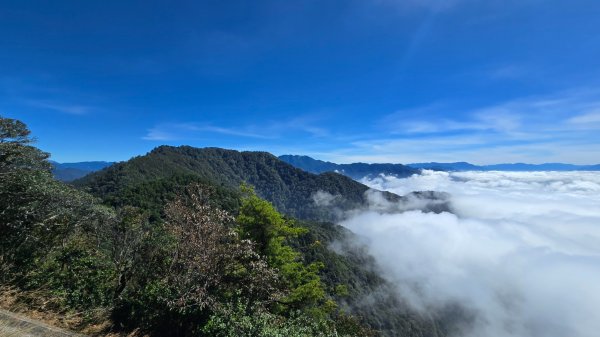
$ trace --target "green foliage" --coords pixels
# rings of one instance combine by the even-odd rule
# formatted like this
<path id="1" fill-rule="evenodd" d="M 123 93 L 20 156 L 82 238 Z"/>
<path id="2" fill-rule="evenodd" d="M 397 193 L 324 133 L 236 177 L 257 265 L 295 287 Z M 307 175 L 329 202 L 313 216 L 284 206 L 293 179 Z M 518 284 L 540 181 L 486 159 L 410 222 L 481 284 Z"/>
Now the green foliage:
<path id="1" fill-rule="evenodd" d="M 50 155 L 28 144 L 34 143 L 34 139 L 30 137 L 30 132 L 24 123 L 14 119 L 4 118 L 0 116 L 0 177 L 4 178 L 11 177 L 11 173 L 22 172 L 25 170 L 36 170 L 49 171 L 51 166 L 47 159 Z"/>
<path id="2" fill-rule="evenodd" d="M 360 240 L 353 233 L 342 227 L 331 223 L 303 221 L 298 224 L 308 229 L 308 233 L 290 242 L 304 256 L 306 263 L 322 262 L 324 266 L 320 272 L 321 279 L 328 291 L 340 306 L 338 311 L 352 313 L 355 317 L 340 316 L 341 320 L 349 324 L 370 327 L 385 336 L 397 336 L 400 331 L 402 336 L 415 337 L 436 337 L 449 335 L 450 326 L 458 321 L 445 321 L 435 316 L 422 316 L 409 309 L 407 305 L 399 300 L 396 294 L 397 289 L 382 278 L 381 273 L 365 246 L 359 244 Z M 445 314 L 440 317 L 449 317 Z"/>
<path id="3" fill-rule="evenodd" d="M 18 275 L 25 274 L 37 259 L 46 257 L 55 246 L 64 244 L 71 235 L 83 230 L 90 230 L 111 217 L 110 212 L 102 207 L 90 196 L 54 180 L 49 170 L 48 155 L 29 145 L 33 141 L 29 136 L 29 131 L 22 122 L 0 118 L 0 191 L 0 270 L 9 271 L 1 276 L 6 280 L 9 276 L 18 277 Z"/>
<path id="4" fill-rule="evenodd" d="M 323 337 L 352 336 L 350 335 L 339 335 L 335 329 L 333 322 L 323 319 L 317 319 L 311 316 L 297 312 L 292 313 L 289 317 L 280 316 L 269 312 L 259 307 L 250 307 L 247 303 L 239 302 L 235 304 L 230 304 L 211 316 L 209 321 L 203 328 L 202 332 L 208 336 L 221 337 L 249 337 L 253 336 L 270 337 L 309 337 L 318 336 Z"/>
<path id="5" fill-rule="evenodd" d="M 237 220 L 239 224 L 239 231 L 242 238 L 250 239 L 256 242 L 259 252 L 266 256 L 270 266 L 279 270 L 289 289 L 289 293 L 281 302 L 290 308 L 297 308 L 316 307 L 325 300 L 325 292 L 318 273 L 323 264 L 316 262 L 308 265 L 304 264 L 299 253 L 288 244 L 289 240 L 307 232 L 306 228 L 295 227 L 292 221 L 285 219 L 269 202 L 258 197 L 250 187 L 242 186 L 245 193 Z"/>
<path id="6" fill-rule="evenodd" d="M 314 336 L 327 337 L 365 337 L 376 336 L 375 331 L 366 328 L 350 316 L 344 315 L 338 315 L 334 319 L 309 315 L 300 311 L 292 311 L 286 316 L 278 315 L 268 311 L 260 305 L 251 305 L 245 301 L 228 302 L 211 316 L 207 323 L 201 331 L 208 336 L 221 337 L 241 337 L 246 336 L 251 337 L 255 336 L 266 337 L 310 337 Z"/>
<path id="7" fill-rule="evenodd" d="M 28 277 L 30 281 L 27 286 L 33 288 L 50 289 L 53 295 L 63 300 L 65 307 L 88 309 L 96 307 L 104 307 L 111 304 L 115 287 L 116 268 L 100 252 L 89 246 L 86 241 L 79 238 L 73 238 L 63 247 L 56 247 L 47 257 L 40 261 L 37 267 Z"/>
<path id="8" fill-rule="evenodd" d="M 388 335 L 431 337 L 442 336 L 446 328 L 436 320 L 415 315 L 390 295 L 393 290 L 378 274 L 373 261 L 363 248 L 343 244 L 351 233 L 331 223 L 291 220 L 290 215 L 306 219 L 329 219 L 332 215 L 331 209 L 314 205 L 313 196 L 319 190 L 338 196 L 336 206 L 342 209 L 354 208 L 364 202 L 365 186 L 333 173 L 313 175 L 294 168 L 269 154 L 211 149 L 160 147 L 148 154 L 97 172 L 77 182 L 78 190 L 52 179 L 47 154 L 32 146 L 29 129 L 22 122 L 0 117 L 0 283 L 49 294 L 61 304 L 56 310 L 81 312 L 108 311 L 115 329 L 131 330 L 140 328 L 146 333 L 159 336 L 371 336 L 375 333 L 364 325 L 372 326 Z M 256 193 L 246 186 L 238 190 L 243 181 L 256 187 Z M 343 312 L 353 312 L 358 319 Z"/>

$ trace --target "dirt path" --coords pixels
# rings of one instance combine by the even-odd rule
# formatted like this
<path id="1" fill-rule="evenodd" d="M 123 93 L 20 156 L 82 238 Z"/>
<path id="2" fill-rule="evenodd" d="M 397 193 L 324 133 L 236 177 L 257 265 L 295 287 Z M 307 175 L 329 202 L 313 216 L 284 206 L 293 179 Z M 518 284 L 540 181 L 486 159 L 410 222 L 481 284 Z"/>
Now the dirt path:
<path id="1" fill-rule="evenodd" d="M 74 333 L 48 325 L 42 322 L 35 320 L 1 309 L 0 310 L 0 337 L 86 337 L 83 335 Z"/>

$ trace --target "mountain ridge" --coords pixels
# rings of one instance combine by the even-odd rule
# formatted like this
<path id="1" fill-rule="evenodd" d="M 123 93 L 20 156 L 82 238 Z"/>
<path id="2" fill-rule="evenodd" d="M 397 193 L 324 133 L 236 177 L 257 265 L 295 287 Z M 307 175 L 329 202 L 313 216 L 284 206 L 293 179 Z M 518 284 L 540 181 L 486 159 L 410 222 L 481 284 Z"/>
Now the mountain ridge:
<path id="1" fill-rule="evenodd" d="M 465 171 L 469 170 L 482 171 L 519 171 L 523 172 L 532 171 L 600 171 L 600 164 L 590 165 L 580 165 L 561 163 L 545 163 L 539 164 L 517 163 L 505 163 L 486 165 L 477 165 L 466 162 L 443 163 L 437 162 L 430 162 L 428 163 L 412 163 L 407 165 L 409 166 L 421 169 L 430 169 L 442 171 Z"/>
<path id="2" fill-rule="evenodd" d="M 157 205 L 163 202 L 175 185 L 184 185 L 192 181 L 204 182 L 221 187 L 224 196 L 236 194 L 241 184 L 248 183 L 254 187 L 258 195 L 273 203 L 280 212 L 299 219 L 329 221 L 337 220 L 338 215 L 331 211 L 333 207 L 338 213 L 364 207 L 370 203 L 368 192 L 370 188 L 346 176 L 333 172 L 325 172 L 317 175 L 295 167 L 266 152 L 242 152 L 217 148 L 206 148 L 159 146 L 145 155 L 135 157 L 125 162 L 120 162 L 74 181 L 74 185 L 106 200 L 111 200 L 115 206 L 126 201 L 131 204 L 133 199 L 153 200 Z M 333 196 L 327 205 L 320 205 L 316 199 L 318 191 Z M 402 202 L 405 198 L 392 193 L 378 191 L 388 201 Z M 425 199 L 434 198 L 438 196 L 430 193 L 415 193 L 414 197 Z M 432 207 L 431 211 L 440 211 L 439 204 Z M 168 188 L 160 184 L 171 184 Z"/>
<path id="3" fill-rule="evenodd" d="M 326 172 L 334 172 L 342 174 L 356 180 L 371 176 L 375 176 L 380 174 L 393 175 L 399 177 L 407 177 L 421 172 L 420 170 L 402 164 L 380 163 L 373 164 L 363 163 L 339 164 L 315 159 L 308 156 L 294 155 L 283 155 L 278 158 L 294 166 L 312 173 L 318 174 Z"/>
<path id="4" fill-rule="evenodd" d="M 294 166 L 312 173 L 335 172 L 348 176 L 356 180 L 371 176 L 382 174 L 389 175 L 393 175 L 401 178 L 420 173 L 420 170 L 424 169 L 440 171 L 492 171 L 496 170 L 501 171 L 583 171 L 587 170 L 594 171 L 600 171 L 600 164 L 584 165 L 580 165 L 561 163 L 545 163 L 539 164 L 517 163 L 504 163 L 485 165 L 478 165 L 463 161 L 461 162 L 426 162 L 405 164 L 393 163 L 365 163 L 337 164 L 332 162 L 319 160 L 305 155 L 280 155 L 280 159 Z"/>

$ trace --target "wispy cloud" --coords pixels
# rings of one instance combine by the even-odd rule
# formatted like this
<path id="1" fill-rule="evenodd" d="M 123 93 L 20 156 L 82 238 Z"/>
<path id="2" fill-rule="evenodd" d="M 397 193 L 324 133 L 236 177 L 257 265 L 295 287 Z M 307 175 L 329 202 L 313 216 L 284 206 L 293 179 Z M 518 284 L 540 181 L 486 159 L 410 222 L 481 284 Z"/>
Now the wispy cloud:
<path id="1" fill-rule="evenodd" d="M 438 116 L 451 112 L 450 108 L 439 105 L 433 105 L 420 108 L 407 109 L 398 111 L 382 118 L 376 125 L 394 134 L 440 133 L 459 131 L 489 131 L 508 132 L 518 129 L 521 123 L 521 117 L 515 110 L 503 105 L 488 107 L 471 112 L 465 118 L 457 119 L 452 119 Z"/>
<path id="2" fill-rule="evenodd" d="M 526 68 L 522 66 L 512 65 L 506 65 L 495 68 L 490 71 L 489 76 L 491 79 L 502 80 L 507 80 L 518 79 L 525 76 L 530 72 Z"/>
<path id="3" fill-rule="evenodd" d="M 143 140 L 156 141 L 168 141 L 175 140 L 177 139 L 176 135 L 175 135 L 157 127 L 149 129 L 146 135 L 142 137 Z"/>
<path id="4" fill-rule="evenodd" d="M 242 129 L 220 127 L 211 125 L 204 125 L 193 122 L 188 123 L 169 123 L 159 125 L 148 130 L 148 133 L 141 139 L 153 141 L 170 141 L 179 140 L 194 139 L 206 134 L 220 134 L 241 137 L 265 139 L 273 138 L 267 135 L 246 131 Z"/>
<path id="5" fill-rule="evenodd" d="M 350 143 L 347 147 L 331 154 L 327 159 L 343 162 L 361 161 L 374 162 L 388 161 L 402 162 L 433 161 L 470 161 L 483 164 L 503 162 L 540 162 L 559 161 L 586 164 L 596 164 L 600 155 L 600 98 L 600 92 L 588 90 L 574 90 L 550 96 L 529 97 L 474 109 L 463 112 L 448 105 L 439 104 L 398 111 L 387 116 L 375 123 L 375 127 L 381 130 L 380 136 L 368 137 Z M 449 115 L 456 115 L 455 119 L 444 117 Z"/>
<path id="6" fill-rule="evenodd" d="M 401 110 L 384 117 L 376 125 L 390 132 L 400 134 L 423 133 L 443 133 L 451 131 L 493 131 L 501 133 L 543 133 L 549 130 L 557 131 L 573 129 L 573 124 L 596 122 L 600 120 L 600 92 L 581 90 L 561 93 L 548 97 L 531 97 L 504 102 L 494 105 L 467 110 L 440 104 Z M 461 116 L 454 119 L 440 116 L 452 115 Z"/>
<path id="7" fill-rule="evenodd" d="M 317 158 L 337 162 L 398 162 L 402 163 L 428 161 L 469 161 L 479 164 L 488 164 L 502 162 L 569 162 L 579 164 L 596 164 L 600 155 L 600 100 L 600 92 L 589 90 L 573 90 L 545 96 L 527 97 L 469 109 L 464 111 L 451 104 L 436 104 L 397 111 L 374 122 L 367 121 L 352 133 L 344 132 L 343 136 L 336 132 L 335 121 L 316 115 L 299 116 L 287 119 L 258 121 L 251 124 L 227 126 L 197 122 L 160 124 L 148 130 L 143 139 L 153 141 L 180 141 L 192 144 L 198 140 L 213 142 L 222 146 L 229 141 L 237 148 L 268 150 L 283 153 L 319 154 Z"/>
<path id="8" fill-rule="evenodd" d="M 581 114 L 573 117 L 568 120 L 571 124 L 581 125 L 585 125 L 589 127 L 591 127 L 600 128 L 600 108 L 599 108 L 586 113 Z"/>
<path id="9" fill-rule="evenodd" d="M 329 135 L 329 131 L 314 124 L 315 118 L 308 116 L 301 116 L 290 119 L 281 121 L 266 121 L 261 124 L 254 124 L 231 127 L 225 127 L 212 124 L 207 124 L 196 122 L 174 123 L 167 123 L 158 125 L 148 130 L 147 134 L 141 138 L 145 140 L 158 141 L 185 140 L 196 139 L 207 134 L 217 134 L 236 137 L 270 140 L 287 136 L 291 133 L 301 133 L 310 135 L 312 137 L 325 137 Z"/>
<path id="10" fill-rule="evenodd" d="M 30 106 L 46 110 L 50 110 L 62 113 L 74 115 L 84 115 L 90 113 L 96 109 L 92 107 L 84 105 L 67 103 L 61 102 L 45 101 L 35 100 L 30 100 L 26 102 Z"/>

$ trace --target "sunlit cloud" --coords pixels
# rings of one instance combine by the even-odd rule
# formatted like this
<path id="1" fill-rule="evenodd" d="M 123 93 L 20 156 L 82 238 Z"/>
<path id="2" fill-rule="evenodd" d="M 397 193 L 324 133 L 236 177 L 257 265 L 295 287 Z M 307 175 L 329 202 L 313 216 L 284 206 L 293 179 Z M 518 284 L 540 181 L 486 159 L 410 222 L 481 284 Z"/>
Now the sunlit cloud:
<path id="1" fill-rule="evenodd" d="M 399 213 L 380 212 L 372 210 L 356 213 L 341 224 L 363 237 L 387 278 L 398 287 L 398 296 L 411 304 L 414 309 L 430 313 L 449 304 L 457 304 L 475 316 L 475 320 L 464 326 L 459 336 L 580 337 L 594 337 L 600 327 L 600 317 L 596 308 L 600 298 L 600 287 L 596 282 L 600 275 L 600 211 L 597 206 L 600 202 L 600 175 L 594 172 L 460 172 L 454 173 L 425 171 L 424 175 L 416 175 L 410 178 L 380 177 L 362 181 L 372 187 L 401 194 L 416 190 L 430 189 L 450 193 L 453 213 L 425 213 L 416 210 Z"/>

